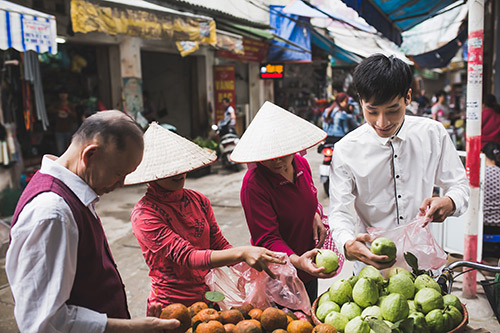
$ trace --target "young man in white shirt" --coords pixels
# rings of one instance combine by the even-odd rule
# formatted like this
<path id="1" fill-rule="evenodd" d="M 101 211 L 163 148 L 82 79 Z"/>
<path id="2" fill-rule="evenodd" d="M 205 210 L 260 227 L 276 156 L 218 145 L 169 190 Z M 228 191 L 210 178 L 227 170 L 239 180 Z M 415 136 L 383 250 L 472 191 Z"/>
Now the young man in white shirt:
<path id="1" fill-rule="evenodd" d="M 330 171 L 330 207 L 329 222 L 334 238 L 347 259 L 360 261 L 355 265 L 355 272 L 362 268 L 360 262 L 382 269 L 390 267 L 394 262 L 385 263 L 386 256 L 373 255 L 365 244 L 372 240 L 366 232 L 367 227 L 378 227 L 389 231 L 402 224 L 407 224 L 421 211 L 434 222 L 441 222 L 448 216 L 459 216 L 466 211 L 470 190 L 463 165 L 449 136 L 443 125 L 433 120 L 405 115 L 405 108 L 411 101 L 412 72 L 409 66 L 399 59 L 379 54 L 375 54 L 361 62 L 355 70 L 353 83 L 356 88 L 366 123 L 346 136 L 336 144 Z M 432 197 L 434 185 L 443 188 L 444 197 Z M 352 216 L 350 207 L 353 203 L 357 218 Z M 359 222 L 358 234 L 355 227 Z"/>

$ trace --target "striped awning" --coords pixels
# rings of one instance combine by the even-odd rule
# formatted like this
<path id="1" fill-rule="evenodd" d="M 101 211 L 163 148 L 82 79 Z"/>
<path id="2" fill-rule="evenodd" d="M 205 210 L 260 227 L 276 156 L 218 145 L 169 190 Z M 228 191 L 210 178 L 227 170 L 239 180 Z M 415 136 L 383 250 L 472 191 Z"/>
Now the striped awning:
<path id="1" fill-rule="evenodd" d="M 5 49 L 13 48 L 21 52 L 32 50 L 41 53 L 49 52 L 53 54 L 57 54 L 57 47 L 56 38 L 57 34 L 55 17 L 8 1 L 0 0 L 0 49 L 7 50 Z"/>

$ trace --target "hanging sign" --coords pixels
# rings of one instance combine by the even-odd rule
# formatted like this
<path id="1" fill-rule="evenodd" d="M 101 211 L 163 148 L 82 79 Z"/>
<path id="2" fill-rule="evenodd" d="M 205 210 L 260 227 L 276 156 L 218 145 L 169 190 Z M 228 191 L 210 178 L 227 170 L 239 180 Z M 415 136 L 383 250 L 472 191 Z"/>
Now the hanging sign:
<path id="1" fill-rule="evenodd" d="M 222 101 L 224 98 L 228 98 L 231 105 L 234 105 L 235 99 L 235 67 L 232 65 L 220 65 L 218 66 L 214 66 L 214 76 L 215 98 L 215 119 L 216 123 L 224 118 L 224 114 L 225 110 Z"/>
<path id="2" fill-rule="evenodd" d="M 260 67 L 260 78 L 263 79 L 282 79 L 284 76 L 284 64 L 262 64 Z"/>

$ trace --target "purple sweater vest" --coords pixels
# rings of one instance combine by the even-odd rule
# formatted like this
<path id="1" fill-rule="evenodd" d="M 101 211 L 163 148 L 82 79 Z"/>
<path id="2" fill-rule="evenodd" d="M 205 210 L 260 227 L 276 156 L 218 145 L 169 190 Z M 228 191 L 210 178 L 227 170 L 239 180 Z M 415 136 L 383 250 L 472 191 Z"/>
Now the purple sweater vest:
<path id="1" fill-rule="evenodd" d="M 124 286 L 113 259 L 100 221 L 92 213 L 62 181 L 49 175 L 38 172 L 33 177 L 19 199 L 12 221 L 12 227 L 16 223 L 20 212 L 34 197 L 43 192 L 52 192 L 62 197 L 69 206 L 77 223 L 79 235 L 76 274 L 70 296 L 66 304 L 80 306 L 102 313 L 106 313 L 109 318 L 120 318 L 129 319 L 130 315 L 128 310 Z"/>

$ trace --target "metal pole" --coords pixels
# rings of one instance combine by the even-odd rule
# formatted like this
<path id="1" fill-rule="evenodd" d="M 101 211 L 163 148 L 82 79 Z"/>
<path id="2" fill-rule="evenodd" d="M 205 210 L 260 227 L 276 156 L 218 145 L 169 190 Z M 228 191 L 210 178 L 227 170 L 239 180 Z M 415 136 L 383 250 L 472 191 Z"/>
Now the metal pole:
<path id="1" fill-rule="evenodd" d="M 464 260 L 477 262 L 478 223 L 480 188 L 480 165 L 481 131 L 482 93 L 483 55 L 484 25 L 484 0 L 471 0 L 469 4 L 468 29 L 468 52 L 467 85 L 467 116 L 466 133 L 467 137 L 466 144 L 466 169 L 471 189 L 471 196 L 469 202 L 469 208 L 467 212 L 465 227 L 464 252 Z M 464 274 L 463 297 L 468 298 L 472 298 L 476 297 L 476 270 Z"/>

